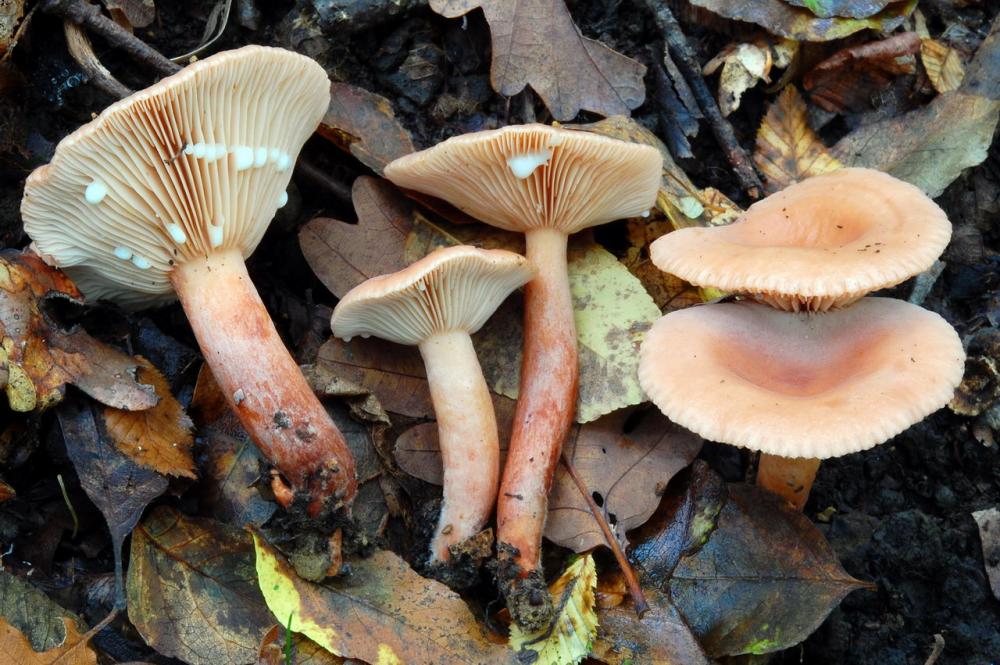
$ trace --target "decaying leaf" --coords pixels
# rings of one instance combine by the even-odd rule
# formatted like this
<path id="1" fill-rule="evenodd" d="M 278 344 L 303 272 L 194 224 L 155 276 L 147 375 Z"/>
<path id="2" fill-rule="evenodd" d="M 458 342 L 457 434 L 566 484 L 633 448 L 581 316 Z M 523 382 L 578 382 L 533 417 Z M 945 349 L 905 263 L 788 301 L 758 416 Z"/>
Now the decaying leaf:
<path id="1" fill-rule="evenodd" d="M 124 540 L 134 528 L 147 505 L 166 490 L 168 483 L 165 477 L 152 470 L 141 467 L 112 444 L 99 416 L 92 407 L 81 400 L 62 403 L 58 415 L 68 455 L 76 470 L 82 487 L 88 496 L 100 510 L 108 525 L 114 549 L 116 581 L 116 602 L 119 609 L 125 606 L 121 551 Z"/>
<path id="2" fill-rule="evenodd" d="M 299 235 L 300 248 L 313 271 L 330 291 L 339 298 L 352 288 L 371 277 L 396 271 L 404 267 L 404 255 L 407 235 L 413 227 L 412 205 L 388 182 L 377 178 L 364 176 L 356 179 L 352 187 L 352 198 L 358 217 L 358 224 L 351 224 L 328 218 L 314 218 L 302 228 Z"/>
<path id="3" fill-rule="evenodd" d="M 799 181 L 834 170 L 842 166 L 838 160 L 831 156 L 826 147 L 807 123 L 807 110 L 804 102 L 794 86 L 788 85 L 769 107 L 757 134 L 754 161 L 764 178 L 765 190 L 769 195 Z"/>
<path id="4" fill-rule="evenodd" d="M 95 651 L 88 645 L 79 643 L 85 638 L 77 630 L 73 622 L 68 619 L 63 619 L 66 637 L 62 644 L 40 653 L 33 650 L 27 638 L 16 628 L 0 618 L 0 661 L 11 664 L 24 665 L 97 665 L 97 657 Z"/>
<path id="5" fill-rule="evenodd" d="M 0 3 L 0 56 L 3 56 L 11 45 L 17 30 L 18 25 L 23 15 L 24 4 L 23 0 L 2 0 Z"/>
<path id="6" fill-rule="evenodd" d="M 989 147 L 1000 117 L 1000 68 L 996 64 L 1000 59 L 1000 21 L 995 20 L 990 33 L 977 52 L 958 90 L 939 95 L 926 106 L 897 117 L 862 126 L 847 135 L 834 146 L 833 152 L 845 165 L 878 168 L 919 187 L 931 198 L 937 198 L 966 168 L 980 164 L 987 156 Z"/>
<path id="7" fill-rule="evenodd" d="M 809 91 L 811 100 L 825 110 L 838 113 L 861 112 L 873 107 L 873 100 L 898 77 L 915 71 L 915 59 L 913 55 L 920 50 L 921 41 L 916 32 L 906 32 L 880 40 L 843 48 L 814 67 L 803 79 L 804 88 Z"/>
<path id="8" fill-rule="evenodd" d="M 334 654 L 375 663 L 395 664 L 404 662 L 467 665 L 514 664 L 514 658 L 504 647 L 490 642 L 462 599 L 441 583 L 420 577 L 392 552 L 380 551 L 368 558 L 351 562 L 349 574 L 330 579 L 321 584 L 310 583 L 298 578 L 282 556 L 255 533 L 256 563 L 260 586 L 269 607 L 276 617 L 285 617 L 293 631 L 307 636 Z"/>
<path id="9" fill-rule="evenodd" d="M 931 83 L 937 92 L 942 93 L 957 90 L 961 84 L 965 71 L 961 56 L 957 50 L 948 46 L 937 40 L 928 38 L 921 41 L 920 51 L 921 61 Z"/>
<path id="10" fill-rule="evenodd" d="M 783 0 L 790 5 L 807 8 L 815 15 L 822 18 L 836 17 L 857 18 L 866 18 L 881 11 L 894 0 Z"/>
<path id="11" fill-rule="evenodd" d="M 256 665 L 363 665 L 357 661 L 349 661 L 334 655 L 303 635 L 293 634 L 289 638 L 286 628 L 276 624 L 269 629 L 262 640 Z M 291 659 L 286 658 L 286 653 L 291 653 Z"/>
<path id="12" fill-rule="evenodd" d="M 262 636 L 274 622 L 259 591 L 254 566 L 254 554 L 250 536 L 244 531 L 216 521 L 188 517 L 171 508 L 158 507 L 142 522 L 133 534 L 128 580 L 129 618 L 147 643 L 161 653 L 195 665 L 243 665 L 256 659 Z"/>
<path id="13" fill-rule="evenodd" d="M 714 472 L 693 473 L 691 485 L 665 503 L 664 512 L 643 528 L 643 534 L 653 534 L 632 550 L 643 582 L 669 591 L 670 597 L 710 656 L 761 654 L 788 648 L 810 635 L 845 595 L 866 585 L 846 574 L 818 529 L 800 512 L 788 510 L 772 495 L 751 485 L 730 484 L 725 498 L 715 489 L 720 481 Z"/>
<path id="14" fill-rule="evenodd" d="M 397 121 L 389 99 L 347 83 L 335 82 L 331 84 L 331 100 L 329 108 L 317 131 L 343 149 L 347 150 L 365 165 L 380 174 L 385 165 L 394 159 L 414 151 L 413 143 L 408 131 Z"/>
<path id="15" fill-rule="evenodd" d="M 154 0 L 103 0 L 103 3 L 112 14 L 117 11 L 121 12 L 130 24 L 136 28 L 143 28 L 148 26 L 152 23 L 156 16 L 156 11 Z"/>
<path id="16" fill-rule="evenodd" d="M 994 596 L 1000 601 L 1000 509 L 994 508 L 973 512 L 972 516 L 978 525 L 984 560 L 987 574 Z"/>
<path id="17" fill-rule="evenodd" d="M 626 222 L 627 237 L 629 244 L 621 261 L 640 281 L 658 307 L 665 313 L 703 302 L 701 290 L 674 276 L 659 269 L 652 262 L 649 255 L 649 245 L 658 238 L 674 229 L 670 221 L 658 215 L 651 219 L 631 219 Z"/>
<path id="18" fill-rule="evenodd" d="M 42 310 L 42 304 L 48 298 L 61 298 L 76 303 L 81 303 L 81 293 L 63 273 L 47 265 L 35 254 L 5 249 L 0 256 L 0 365 L 5 365 L 9 376 L 5 389 L 11 409 L 15 411 L 29 411 L 48 407 L 62 399 L 66 383 L 72 383 L 98 401 L 116 408 L 132 410 L 148 409 L 156 405 L 157 397 L 153 388 L 139 383 L 134 379 L 138 363 L 127 355 L 100 343 L 79 328 L 66 332 L 54 325 Z"/>
<path id="19" fill-rule="evenodd" d="M 16 496 L 16 492 L 12 486 L 1 480 L 0 481 L 0 503 L 11 499 Z"/>
<path id="20" fill-rule="evenodd" d="M 775 34 L 800 41 L 828 41 L 842 38 L 865 29 L 888 32 L 899 26 L 917 5 L 917 0 L 906 0 L 889 2 L 882 11 L 864 18 L 820 18 L 807 8 L 791 6 L 783 0 L 691 0 L 693 5 L 710 11 L 728 19 L 756 24 Z M 827 0 L 815 0 L 818 4 Z"/>
<path id="21" fill-rule="evenodd" d="M 707 76 L 713 74 L 721 67 L 718 91 L 719 108 L 726 117 L 739 108 L 743 93 L 757 85 L 760 81 L 771 83 L 770 74 L 772 67 L 784 68 L 789 65 L 798 47 L 798 42 L 783 39 L 773 46 L 765 40 L 758 40 L 754 42 L 730 44 L 703 67 L 703 73 Z"/>
<path id="22" fill-rule="evenodd" d="M 541 98 L 556 120 L 572 120 L 581 109 L 605 115 L 626 114 L 644 102 L 645 88 L 643 84 L 644 66 L 596 41 L 583 37 L 562 0 L 522 0 L 518 2 L 503 0 L 431 0 L 430 5 L 435 12 L 451 18 L 461 16 L 481 6 L 491 29 L 493 57 L 491 75 L 493 88 L 502 95 L 513 96 L 529 84 Z"/>
<path id="23" fill-rule="evenodd" d="M 694 459 L 703 444 L 700 438 L 672 423 L 656 410 L 633 411 L 625 409 L 573 430 L 564 447 L 564 452 L 585 484 L 623 548 L 627 546 L 626 532 L 643 524 L 655 511 L 670 479 Z M 605 539 L 580 491 L 563 465 L 558 465 L 549 499 L 544 536 L 559 545 L 580 552 L 605 544 Z"/>
<path id="24" fill-rule="evenodd" d="M 168 383 L 161 373 L 147 360 L 139 358 L 138 380 L 154 387 L 160 402 L 153 408 L 141 411 L 128 411 L 110 408 L 104 410 L 104 423 L 108 434 L 118 449 L 141 466 L 152 469 L 162 474 L 192 478 L 196 477 L 191 450 L 193 443 L 192 422 L 170 390 Z"/>
<path id="25" fill-rule="evenodd" d="M 0 570 L 0 619 L 12 626 L 25 635 L 33 651 L 46 652 L 67 643 L 70 633 L 66 628 L 77 620 L 74 615 L 60 606 L 39 589 L 11 573 Z M 18 661 L 0 661 L 5 663 Z"/>
<path id="26" fill-rule="evenodd" d="M 641 620 L 637 620 L 634 608 L 629 602 L 609 608 L 598 608 L 599 630 L 591 652 L 592 656 L 609 665 L 636 665 L 640 663 L 652 665 L 712 665 L 707 656 L 681 615 L 671 603 L 667 595 L 655 589 L 644 589 L 644 595 L 650 607 Z"/>
<path id="27" fill-rule="evenodd" d="M 575 665 L 588 655 L 597 630 L 598 619 L 595 607 L 596 568 L 592 555 L 586 554 L 572 562 L 560 577 L 548 587 L 558 611 L 552 623 L 536 633 L 526 634 L 515 624 L 511 625 L 509 645 L 516 654 L 518 662 L 540 665 Z"/>

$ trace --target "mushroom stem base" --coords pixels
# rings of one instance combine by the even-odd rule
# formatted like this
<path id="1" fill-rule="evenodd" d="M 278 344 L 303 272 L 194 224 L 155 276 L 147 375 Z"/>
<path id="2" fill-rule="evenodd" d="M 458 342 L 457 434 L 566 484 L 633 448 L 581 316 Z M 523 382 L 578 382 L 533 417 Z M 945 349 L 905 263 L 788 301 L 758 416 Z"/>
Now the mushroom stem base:
<path id="1" fill-rule="evenodd" d="M 470 336 L 464 331 L 434 334 L 419 345 L 425 364 L 430 391 L 438 423 L 439 441 L 444 470 L 443 500 L 437 528 L 431 544 L 431 563 L 450 559 L 449 547 L 473 537 L 483 529 L 493 509 L 499 480 L 499 445 L 496 420 L 492 401 Z"/>
<path id="2" fill-rule="evenodd" d="M 316 517 L 331 509 L 350 503 L 357 489 L 354 459 L 342 435 L 314 394 L 280 338 L 247 272 L 241 252 L 233 249 L 188 261 L 174 269 L 171 279 L 207 362 L 228 403 L 265 457 L 276 467 L 292 490 L 277 497 L 287 504 L 296 499 L 305 499 L 308 515 Z"/>
<path id="3" fill-rule="evenodd" d="M 813 458 L 788 458 L 762 453 L 759 460 L 757 476 L 757 485 L 785 499 L 797 510 L 801 511 L 806 503 L 820 464 L 821 460 Z"/>

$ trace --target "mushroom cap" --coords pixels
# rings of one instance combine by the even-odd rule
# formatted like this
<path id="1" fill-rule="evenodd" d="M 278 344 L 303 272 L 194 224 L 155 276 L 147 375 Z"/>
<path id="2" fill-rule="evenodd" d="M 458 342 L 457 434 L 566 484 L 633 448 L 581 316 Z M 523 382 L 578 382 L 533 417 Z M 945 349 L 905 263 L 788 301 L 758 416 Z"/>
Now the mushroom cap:
<path id="1" fill-rule="evenodd" d="M 586 132 L 561 129 L 539 124 L 528 124 L 456 136 L 428 149 L 396 159 L 384 169 L 385 176 L 399 186 L 442 198 L 463 211 L 491 225 L 514 232 L 523 232 L 539 228 L 557 228 L 568 234 L 612 220 L 639 215 L 654 206 L 661 178 L 662 157 L 654 147 L 625 142 Z"/>
<path id="2" fill-rule="evenodd" d="M 891 438 L 947 403 L 962 379 L 965 354 L 956 331 L 937 314 L 897 299 L 865 297 L 850 307 L 821 314 L 783 312 L 751 301 L 697 306 L 668 314 L 652 326 L 640 350 L 639 380 L 649 397 L 670 419 L 708 439 L 786 457 L 827 458 L 867 449 Z"/>
<path id="3" fill-rule="evenodd" d="M 401 344 L 415 345 L 437 333 L 455 331 L 476 332 L 509 294 L 533 278 L 535 270 L 523 256 L 504 250 L 486 250 L 468 246 L 455 246 L 436 250 L 399 272 L 371 278 L 349 291 L 336 306 L 331 321 L 334 335 L 348 340 L 355 336 L 374 336 Z"/>
<path id="4" fill-rule="evenodd" d="M 113 105 L 60 142 L 50 163 L 35 170 L 27 179 L 21 209 L 26 231 L 43 257 L 68 271 L 89 298 L 106 298 L 134 308 L 174 299 L 168 276 L 174 264 L 217 251 L 238 248 L 245 257 L 252 253 L 284 198 L 296 156 L 329 107 L 329 81 L 323 68 L 307 57 L 277 48 L 249 46 L 208 57 Z"/>
<path id="5" fill-rule="evenodd" d="M 847 304 L 871 291 L 892 286 L 929 268 L 949 243 L 952 227 L 944 212 L 918 188 L 879 171 L 861 168 L 843 168 L 793 185 L 752 205 L 738 220 L 727 226 L 709 228 L 691 227 L 669 233 L 652 243 L 650 253 L 654 265 L 695 285 L 715 287 L 727 291 L 749 293 L 771 305 L 790 310 L 823 310 Z"/>

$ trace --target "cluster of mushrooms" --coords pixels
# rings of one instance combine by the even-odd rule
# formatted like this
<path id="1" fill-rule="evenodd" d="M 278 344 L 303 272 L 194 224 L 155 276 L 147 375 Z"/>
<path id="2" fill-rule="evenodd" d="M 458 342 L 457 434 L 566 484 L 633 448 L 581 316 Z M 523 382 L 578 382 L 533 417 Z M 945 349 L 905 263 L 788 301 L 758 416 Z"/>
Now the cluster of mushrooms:
<path id="1" fill-rule="evenodd" d="M 208 364 L 235 413 L 274 469 L 270 485 L 279 504 L 318 519 L 349 511 L 357 488 L 353 456 L 276 332 L 243 266 L 285 200 L 293 162 L 329 106 L 329 82 L 323 69 L 307 57 L 279 49 L 251 46 L 212 56 L 111 107 L 61 142 L 50 164 L 32 173 L 26 185 L 21 211 L 36 252 L 71 275 L 88 298 L 111 300 L 134 310 L 179 298 Z M 438 250 L 398 273 L 370 279 L 341 298 L 331 323 L 335 336 L 375 336 L 421 349 L 438 421 L 444 469 L 444 500 L 428 557 L 433 564 L 448 565 L 456 546 L 484 530 L 497 506 L 497 578 L 515 621 L 528 631 L 545 625 L 554 611 L 540 566 L 542 532 L 554 470 L 574 417 L 578 375 L 577 342 L 566 265 L 567 236 L 596 224 L 646 214 L 655 202 L 663 165 L 656 149 L 581 132 L 529 124 L 457 137 L 387 165 L 384 175 L 398 186 L 444 199 L 480 221 L 526 235 L 526 255 L 462 246 Z M 877 172 L 847 169 L 791 187 L 753 206 L 732 226 L 674 232 L 653 244 L 655 264 L 693 283 L 744 294 L 746 299 L 670 313 L 653 327 L 641 349 L 640 381 L 654 402 L 671 418 L 707 438 L 763 451 L 761 481 L 801 505 L 809 483 L 788 474 L 815 475 L 815 459 L 860 450 L 882 442 L 947 402 L 961 378 L 964 352 L 953 329 L 937 315 L 900 301 L 861 297 L 926 269 L 948 242 L 951 227 L 942 212 L 918 190 Z M 520 389 L 508 458 L 501 476 L 496 416 L 470 337 L 510 293 L 525 287 L 525 337 Z"/>

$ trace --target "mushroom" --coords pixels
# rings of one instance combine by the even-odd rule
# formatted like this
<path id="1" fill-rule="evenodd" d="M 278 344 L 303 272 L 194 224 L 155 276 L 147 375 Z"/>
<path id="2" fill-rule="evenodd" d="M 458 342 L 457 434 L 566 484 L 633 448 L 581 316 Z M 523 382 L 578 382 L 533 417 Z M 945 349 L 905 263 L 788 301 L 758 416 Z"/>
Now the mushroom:
<path id="1" fill-rule="evenodd" d="M 698 306 L 669 313 L 652 326 L 640 349 L 639 382 L 654 403 L 672 420 L 706 438 L 763 452 L 759 483 L 794 502 L 800 510 L 807 497 L 818 460 L 868 449 L 894 436 L 949 402 L 963 375 L 964 351 L 956 332 L 941 316 L 900 300 L 866 296 L 849 307 L 819 315 L 783 312 L 751 301 Z M 791 461 L 791 476 L 780 467 L 784 461 Z"/>
<path id="2" fill-rule="evenodd" d="M 950 241 L 951 225 L 943 211 L 917 187 L 879 171 L 861 168 L 844 168 L 799 182 L 752 205 L 735 223 L 720 227 L 690 227 L 669 233 L 654 242 L 650 250 L 652 261 L 661 269 L 698 286 L 711 286 L 727 291 L 744 293 L 780 309 L 817 311 L 846 306 L 871 291 L 889 287 L 929 268 Z"/>
<path id="3" fill-rule="evenodd" d="M 34 171 L 27 180 L 21 208 L 25 229 L 47 261 L 66 270 L 89 298 L 111 300 L 133 309 L 180 300 L 207 362 L 236 414 L 255 442 L 280 473 L 272 482 L 277 499 L 287 507 L 298 498 L 312 517 L 350 502 L 356 491 L 354 462 L 345 440 L 315 396 L 283 344 L 247 273 L 244 260 L 257 246 L 275 212 L 285 201 L 293 160 L 329 106 L 329 81 L 323 69 L 309 58 L 281 49 L 251 46 L 208 57 L 106 109 L 100 116 L 62 140 L 49 164 Z"/>
<path id="4" fill-rule="evenodd" d="M 658 150 L 597 135 L 537 125 L 509 127 L 455 137 L 424 151 L 399 158 L 385 167 L 385 176 L 399 186 L 442 198 L 465 212 L 493 226 L 526 234 L 526 256 L 539 272 L 525 288 L 525 336 L 519 395 L 509 450 L 498 499 L 498 550 L 501 560 L 498 578 L 514 620 L 529 631 L 544 626 L 552 614 L 552 604 L 540 570 L 540 548 L 549 491 L 561 448 L 573 420 L 577 391 L 578 369 L 576 332 L 566 266 L 568 234 L 619 218 L 639 215 L 653 206 L 661 177 L 662 159 Z"/>
<path id="5" fill-rule="evenodd" d="M 450 547 L 476 535 L 486 525 L 496 499 L 499 476 L 499 441 L 493 404 L 470 335 L 479 329 L 509 294 L 530 280 L 535 272 L 524 257 L 504 250 L 486 250 L 465 246 L 438 249 L 400 272 L 369 279 L 345 294 L 334 310 L 331 326 L 335 335 L 349 341 L 351 337 L 372 335 L 401 344 L 418 346 L 425 363 L 429 387 L 437 419 L 444 471 L 443 498 L 439 521 L 430 547 L 430 563 L 448 562 Z"/>

